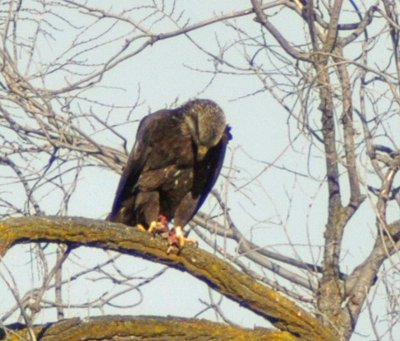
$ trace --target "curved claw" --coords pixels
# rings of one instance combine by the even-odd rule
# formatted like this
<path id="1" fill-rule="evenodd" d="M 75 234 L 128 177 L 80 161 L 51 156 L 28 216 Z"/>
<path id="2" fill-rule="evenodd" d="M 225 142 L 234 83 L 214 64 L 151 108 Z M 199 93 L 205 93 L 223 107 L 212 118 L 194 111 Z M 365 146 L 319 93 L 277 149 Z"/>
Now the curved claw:
<path id="1" fill-rule="evenodd" d="M 136 226 L 139 230 L 143 232 L 147 232 L 147 229 L 141 224 L 137 224 Z"/>
<path id="2" fill-rule="evenodd" d="M 149 233 L 153 233 L 160 234 L 168 231 L 168 227 L 162 222 L 156 221 L 152 221 L 150 224 L 149 229 L 147 230 Z"/>
<path id="3" fill-rule="evenodd" d="M 167 251 L 168 255 L 174 246 L 178 248 L 178 249 L 182 249 L 185 245 L 190 244 L 197 246 L 198 244 L 197 240 L 193 238 L 187 238 L 184 233 L 183 228 L 180 226 L 176 226 L 169 232 L 168 239 L 169 246 Z"/>
<path id="4" fill-rule="evenodd" d="M 167 218 L 163 215 L 160 215 L 158 221 L 152 221 L 148 227 L 147 229 L 143 224 L 137 224 L 136 227 L 141 231 L 150 233 L 155 234 L 162 234 L 166 232 L 168 232 L 169 228 L 168 227 L 168 222 Z"/>

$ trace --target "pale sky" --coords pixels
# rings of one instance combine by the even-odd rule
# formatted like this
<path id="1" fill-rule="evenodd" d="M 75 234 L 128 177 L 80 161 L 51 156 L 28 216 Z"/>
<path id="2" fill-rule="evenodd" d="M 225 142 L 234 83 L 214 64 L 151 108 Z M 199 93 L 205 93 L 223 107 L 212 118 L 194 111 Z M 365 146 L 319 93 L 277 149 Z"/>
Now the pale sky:
<path id="1" fill-rule="evenodd" d="M 232 216 L 244 235 L 261 246 L 293 255 L 293 248 L 288 245 L 288 237 L 295 248 L 297 255 L 305 261 L 321 260 L 324 226 L 326 219 L 326 186 L 320 184 L 324 170 L 323 153 L 313 146 L 310 159 L 309 141 L 302 136 L 297 138 L 296 122 L 290 124 L 290 136 L 288 130 L 288 115 L 271 95 L 265 92 L 240 98 L 262 89 L 262 83 L 255 77 L 220 74 L 211 82 L 213 66 L 211 58 L 200 51 L 185 37 L 161 41 L 135 57 L 127 60 L 109 72 L 102 81 L 101 86 L 84 94 L 90 98 L 118 106 L 133 106 L 140 88 L 140 105 L 132 115 L 138 120 L 148 113 L 173 105 L 179 105 L 194 97 L 208 98 L 217 102 L 224 110 L 233 135 L 225 165 L 233 164 L 233 172 L 224 167 L 222 174 L 230 176 L 230 182 L 221 176 L 216 187 L 227 197 Z M 209 301 L 209 292 L 206 285 L 184 273 L 171 269 L 150 285 L 143 288 L 143 302 L 136 307 L 125 310 L 107 308 L 106 313 L 141 315 L 171 315 L 192 317 L 206 307 L 198 300 Z M 70 202 L 68 215 L 104 219 L 110 209 L 120 175 L 103 169 L 88 169 L 81 174 L 78 186 Z M 343 256 L 343 271 L 349 271 L 359 263 L 360 257 L 365 257 L 372 245 L 375 226 L 372 213 L 364 208 L 346 231 Z M 17 246 L 7 253 L 5 261 L 17 282 L 21 297 L 37 280 L 38 268 L 25 265 L 31 257 L 30 248 Z M 194 23 L 219 13 L 248 7 L 250 2 L 221 0 L 217 1 L 190 1 L 177 1 L 177 6 L 185 10 L 184 16 Z M 216 24 L 189 34 L 192 39 L 206 49 L 211 50 L 217 46 L 217 40 L 223 45 L 236 41 L 238 32 L 223 24 Z M 108 287 L 112 290 L 113 285 L 108 282 L 92 282 L 87 280 L 67 286 L 64 290 L 65 299 L 72 304 L 77 298 L 81 301 Z M 223 305 L 228 318 L 246 327 L 267 326 L 264 320 L 224 298 Z M 128 273 L 143 277 L 157 272 L 162 266 L 125 255 L 118 261 Z M 73 259 L 78 265 L 69 265 L 66 270 L 71 272 L 107 259 L 107 252 L 80 248 Z M 66 41 L 73 38 L 68 30 L 61 30 L 54 41 L 42 42 L 44 51 L 51 45 L 52 54 L 61 51 Z M 129 150 L 133 144 L 138 122 L 119 128 L 120 133 L 129 141 Z M 237 46 L 228 50 L 226 58 L 242 66 L 245 52 Z M 0 294 L 7 300 L 0 308 L 0 314 L 8 309 L 14 302 L 4 282 L 0 279 Z M 251 20 L 252 16 L 247 16 L 236 21 L 249 32 L 257 35 L 260 27 Z M 55 213 L 54 198 L 51 194 L 43 199 L 49 214 Z M 292 25 L 287 25 L 285 33 L 292 40 L 302 34 Z M 67 316 L 97 314 L 101 312 L 70 309 Z M 358 328 L 372 338 L 363 338 L 356 335 L 351 340 L 373 339 L 361 318 Z M 105 113 L 110 109 L 88 103 L 85 108 Z M 127 108 L 113 111 L 117 122 L 119 115 L 125 117 Z M 113 52 L 112 48 L 103 48 L 96 59 Z M 118 148 L 115 140 L 104 138 L 99 141 Z M 203 207 L 203 212 L 209 212 L 213 205 L 211 199 Z M 163 23 L 155 25 L 153 31 L 160 32 L 163 24 L 169 29 L 174 28 Z M 281 170 L 267 165 L 272 162 L 293 172 Z M 199 317 L 213 319 L 215 314 L 209 311 Z M 131 293 L 129 299 L 136 303 L 141 296 Z M 112 6 L 123 6 L 130 1 L 120 1 Z M 213 299 L 218 302 L 220 295 L 212 292 Z M 96 1 L 96 6 L 110 2 Z M 54 79 L 52 85 L 56 86 L 60 80 Z M 352 247 L 356 238 L 358 247 Z M 112 11 L 118 12 L 118 7 L 113 7 Z M 47 313 L 43 318 L 42 323 L 48 318 Z M 311 175 L 316 178 L 311 180 L 307 176 Z M 48 58 L 44 52 L 42 59 Z M 55 249 L 49 246 L 49 252 Z"/>

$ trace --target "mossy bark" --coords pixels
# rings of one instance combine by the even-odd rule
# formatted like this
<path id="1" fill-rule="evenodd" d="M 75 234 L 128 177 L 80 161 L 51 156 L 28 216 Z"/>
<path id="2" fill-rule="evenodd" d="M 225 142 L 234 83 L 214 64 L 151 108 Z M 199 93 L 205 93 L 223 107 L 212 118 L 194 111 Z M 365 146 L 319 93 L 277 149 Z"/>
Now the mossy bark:
<path id="1" fill-rule="evenodd" d="M 7 326 L 0 339 L 9 341 L 25 339 L 29 339 L 29 335 L 35 335 L 36 339 L 42 341 L 49 341 L 104 340 L 201 340 L 237 340 L 250 341 L 267 340 L 286 341 L 297 340 L 291 334 L 274 330 L 264 329 L 264 328 L 250 329 L 239 328 L 219 323 L 214 323 L 209 321 L 196 319 L 186 319 L 171 317 L 163 318 L 165 317 L 143 316 L 138 317 L 118 316 L 103 316 L 86 319 L 73 318 L 43 325 L 34 326 L 30 331 L 23 326 L 18 324 Z"/>
<path id="2" fill-rule="evenodd" d="M 47 242 L 64 243 L 70 245 L 82 245 L 105 249 L 112 250 L 141 257 L 152 261 L 159 262 L 189 273 L 206 283 L 211 287 L 243 306 L 267 319 L 278 329 L 289 333 L 304 340 L 332 340 L 336 339 L 328 328 L 324 327 L 318 320 L 276 291 L 261 284 L 249 276 L 240 272 L 227 262 L 202 250 L 187 246 L 178 253 L 166 253 L 168 243 L 160 238 L 153 238 L 147 234 L 125 225 L 82 218 L 33 217 L 11 218 L 0 223 L 0 255 L 4 255 L 9 247 L 17 243 L 40 242 Z"/>

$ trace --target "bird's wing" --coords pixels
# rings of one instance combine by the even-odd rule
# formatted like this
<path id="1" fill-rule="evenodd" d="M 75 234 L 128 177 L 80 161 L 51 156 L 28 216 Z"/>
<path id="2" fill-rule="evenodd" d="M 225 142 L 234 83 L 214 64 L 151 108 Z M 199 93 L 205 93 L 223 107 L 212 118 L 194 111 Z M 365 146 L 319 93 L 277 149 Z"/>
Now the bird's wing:
<path id="1" fill-rule="evenodd" d="M 204 160 L 207 165 L 205 169 L 206 174 L 199 174 L 198 176 L 206 180 L 201 189 L 201 193 L 194 193 L 195 196 L 200 194 L 200 198 L 197 203 L 196 208 L 193 214 L 194 215 L 198 210 L 203 203 L 216 182 L 223 164 L 224 159 L 227 146 L 228 142 L 233 138 L 230 132 L 231 127 L 227 125 L 223 136 L 220 141 L 216 146 L 209 150 L 209 152 Z M 193 190 L 196 191 L 196 188 Z"/>
<path id="2" fill-rule="evenodd" d="M 121 208 L 122 202 L 126 199 L 134 196 L 134 189 L 141 174 L 151 151 L 153 147 L 150 142 L 153 135 L 153 133 L 165 116 L 164 110 L 162 110 L 147 116 L 141 121 L 136 134 L 136 140 L 120 179 L 120 181 L 116 193 L 112 209 L 109 217 L 110 221 L 116 215 Z"/>

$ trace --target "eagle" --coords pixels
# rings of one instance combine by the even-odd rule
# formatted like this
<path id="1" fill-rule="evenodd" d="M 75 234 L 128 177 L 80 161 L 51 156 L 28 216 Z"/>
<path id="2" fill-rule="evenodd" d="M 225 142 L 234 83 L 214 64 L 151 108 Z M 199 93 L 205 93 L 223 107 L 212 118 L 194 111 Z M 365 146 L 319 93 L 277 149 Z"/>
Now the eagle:
<path id="1" fill-rule="evenodd" d="M 134 226 L 146 231 L 163 233 L 168 231 L 168 223 L 173 221 L 173 228 L 168 235 L 168 243 L 179 248 L 194 241 L 184 236 L 183 228 L 197 212 L 216 182 L 222 166 L 228 142 L 231 138 L 230 128 L 227 124 L 223 110 L 213 101 L 206 99 L 194 99 L 175 109 L 164 109 L 148 115 L 141 120 L 136 135 L 136 140 L 121 176 L 110 215 L 107 220 Z"/>

